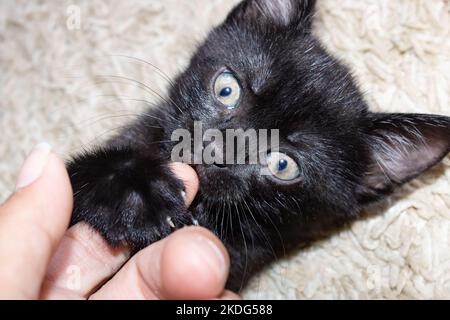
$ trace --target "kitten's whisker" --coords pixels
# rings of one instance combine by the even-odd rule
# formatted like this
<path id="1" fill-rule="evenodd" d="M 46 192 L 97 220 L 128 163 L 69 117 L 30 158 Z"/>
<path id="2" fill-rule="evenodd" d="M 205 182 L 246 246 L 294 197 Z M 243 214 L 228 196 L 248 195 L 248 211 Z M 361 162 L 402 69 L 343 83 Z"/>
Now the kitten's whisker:
<path id="1" fill-rule="evenodd" d="M 260 229 L 261 233 L 272 252 L 276 261 L 278 258 L 275 251 L 270 242 L 270 240 L 267 235 L 266 233 L 261 226 L 257 221 L 250 208 L 250 207 L 245 199 L 243 199 L 244 204 L 247 208 L 253 220 L 259 229 Z M 261 283 L 261 279 L 259 279 L 258 286 L 258 294 L 260 291 Z"/>
<path id="2" fill-rule="evenodd" d="M 82 148 L 86 153 L 87 151 L 87 147 L 97 141 L 102 137 L 105 135 L 109 134 L 109 133 L 117 130 L 121 130 L 125 129 L 129 127 L 129 124 L 127 124 L 120 126 L 116 127 L 106 130 L 100 134 L 95 136 L 94 138 L 85 143 L 82 143 L 81 149 Z M 173 141 L 169 140 L 165 141 L 157 141 L 150 143 L 149 144 L 149 145 L 154 144 L 173 143 Z M 159 129 L 163 129 L 160 127 L 146 126 L 149 127 Z"/>
<path id="3" fill-rule="evenodd" d="M 97 95 L 97 97 L 110 97 L 117 101 L 133 101 L 145 103 L 151 107 L 155 107 L 159 105 L 155 102 L 151 102 L 145 99 L 141 99 L 129 98 L 123 95 L 120 95 L 112 94 L 110 95 Z M 164 119 L 151 115 L 149 115 L 148 112 L 140 112 L 142 113 L 129 114 L 131 115 L 129 116 L 134 115 L 138 118 L 142 116 L 146 116 L 160 121 L 169 123 L 168 119 Z M 109 81 L 105 82 L 96 82 L 96 84 L 109 83 L 113 82 L 112 81 Z M 172 120 L 177 121 L 174 117 L 168 114 L 165 115 L 169 116 Z M 135 110 L 129 109 L 125 109 L 121 111 L 133 111 Z M 84 99 L 81 101 L 87 102 L 88 100 L 89 99 Z M 122 98 L 125 97 L 127 98 Z"/>
<path id="4" fill-rule="evenodd" d="M 245 252 L 245 262 L 244 271 L 239 292 L 241 292 L 243 288 L 245 281 L 248 265 L 248 249 L 244 231 L 243 230 L 242 222 L 241 220 L 239 211 L 237 209 L 237 214 L 239 222 L 240 229 L 243 241 Z"/>
<path id="5" fill-rule="evenodd" d="M 219 239 L 223 241 L 223 234 L 221 228 L 219 228 L 219 215 L 222 215 L 223 217 L 224 211 L 224 206 L 222 202 L 220 202 L 220 210 L 217 210 L 215 217 L 216 233 L 218 235 Z"/>
<path id="6" fill-rule="evenodd" d="M 233 222 L 233 215 L 230 214 L 230 226 L 231 234 L 231 238 L 234 242 L 234 237 Z M 231 209 L 230 210 L 231 212 Z"/>
<path id="7" fill-rule="evenodd" d="M 139 62 L 143 63 L 148 66 L 149 66 L 157 71 L 156 73 L 158 74 L 170 84 L 172 88 L 175 88 L 175 86 L 173 82 L 167 74 L 163 72 L 160 68 L 147 61 L 143 59 L 131 56 L 125 55 L 109 55 L 107 56 L 114 57 L 125 58 Z"/>
<path id="8" fill-rule="evenodd" d="M 124 125 L 109 129 L 105 131 L 100 134 L 95 136 L 94 138 L 90 140 L 86 143 L 82 143 L 81 149 L 82 148 L 86 153 L 87 151 L 86 147 L 97 141 L 102 137 L 107 134 L 113 131 L 120 130 L 127 128 L 130 125 L 126 124 L 128 125 Z"/>
<path id="9" fill-rule="evenodd" d="M 232 207 L 231 203 L 228 203 L 228 208 L 229 212 L 226 219 L 231 219 L 234 215 L 233 214 Z M 227 221 L 226 228 L 226 237 L 230 237 L 228 235 L 228 220 Z M 230 230 L 231 234 L 231 239 L 234 239 L 233 230 Z"/>
<path id="10" fill-rule="evenodd" d="M 170 105 L 171 104 L 173 104 L 182 114 L 182 110 L 169 96 L 168 100 L 165 98 L 155 90 L 153 89 L 149 86 L 142 82 L 135 79 L 117 75 L 99 75 L 95 77 L 104 78 L 112 78 L 124 80 L 129 81 L 135 84 L 139 87 L 145 90 L 151 94 L 155 95 L 163 101 Z"/>
<path id="11" fill-rule="evenodd" d="M 275 199 L 280 205 L 280 208 L 283 208 L 285 206 L 276 196 Z"/>
<path id="12" fill-rule="evenodd" d="M 297 208 L 298 209 L 302 208 L 301 207 L 297 199 L 296 199 L 292 196 L 290 196 L 290 201 L 293 201 L 294 204 Z"/>
<path id="13" fill-rule="evenodd" d="M 263 215 L 270 223 L 273 227 L 276 232 L 278 237 L 279 237 L 280 243 L 282 250 L 282 256 L 286 256 L 286 250 L 285 246 L 284 241 L 279 230 L 276 225 L 273 221 L 269 212 L 263 208 L 262 206 L 258 212 Z M 267 234 L 261 230 L 262 233 L 267 243 L 271 249 L 272 252 L 275 259 L 278 260 L 279 258 L 276 253 L 271 244 L 269 239 L 267 238 Z M 272 211 L 275 212 L 278 210 L 270 204 L 270 203 L 265 200 L 263 200 L 263 202 L 267 207 L 271 208 Z M 280 276 L 283 280 L 286 276 L 280 273 Z M 247 203 L 245 202 L 247 206 L 248 207 L 249 207 Z M 251 212 L 250 207 L 249 210 Z"/>
<path id="14" fill-rule="evenodd" d="M 232 215 L 231 209 L 230 211 L 226 216 L 225 227 L 225 237 L 228 238 L 232 237 L 232 230 L 230 228 L 230 222 Z"/>
<path id="15" fill-rule="evenodd" d="M 221 212 L 223 207 L 223 203 L 221 201 L 219 204 L 220 206 L 216 212 L 215 213 L 214 217 L 214 221 L 215 222 L 211 221 L 211 224 L 214 223 L 214 231 L 221 240 L 222 240 L 220 236 L 218 230 L 219 232 L 218 225 L 218 217 L 220 213 Z"/>
<path id="16" fill-rule="evenodd" d="M 74 193 L 73 197 L 75 198 L 88 186 L 89 186 L 90 183 L 88 182 L 84 184 L 78 189 L 78 191 Z M 71 175 L 72 179 L 75 175 Z"/>
<path id="17" fill-rule="evenodd" d="M 145 99 L 142 99 L 130 98 L 124 95 L 114 94 L 110 94 L 108 95 L 97 95 L 97 97 L 110 97 L 118 101 L 128 101 L 141 102 L 147 104 L 149 107 L 154 108 L 158 107 L 159 105 L 158 103 L 149 101 Z M 164 119 L 149 115 L 148 115 L 148 111 L 145 111 L 136 115 L 139 117 L 140 116 L 148 116 L 163 122 L 170 122 L 166 119 Z M 97 81 L 96 84 L 110 83 L 114 83 L 116 81 Z M 172 120 L 177 121 L 173 116 L 168 113 L 164 114 L 172 119 Z M 161 97 L 166 103 L 170 104 L 171 103 L 165 100 L 165 99 Z M 181 110 L 177 105 L 176 107 L 181 111 Z M 121 82 L 117 81 L 117 83 L 123 83 Z M 138 86 L 138 87 L 142 88 L 142 86 Z M 84 101 L 88 101 L 86 98 Z"/>
<path id="18" fill-rule="evenodd" d="M 251 238 L 252 243 L 252 247 L 254 250 L 255 246 L 255 241 L 254 237 L 255 237 L 254 233 L 253 228 L 251 228 L 250 224 L 245 211 L 245 208 L 243 208 L 242 203 L 239 203 L 239 211 L 241 211 L 242 209 L 243 215 L 243 220 L 244 218 L 247 226 L 246 230 L 248 230 L 248 232 Z"/>
<path id="19" fill-rule="evenodd" d="M 221 235 L 221 239 L 224 240 L 225 240 L 224 227 L 224 217 L 225 217 L 227 213 L 227 209 L 226 205 L 229 205 L 226 203 L 222 203 L 222 212 L 221 227 L 220 231 Z"/>
<path id="20" fill-rule="evenodd" d="M 261 226 L 257 221 L 248 204 L 246 200 L 244 199 L 243 201 L 245 206 L 246 206 L 251 217 L 261 232 L 262 235 L 267 243 L 273 254 L 275 259 L 277 259 L 279 258 L 276 253 L 273 247 L 270 242 L 270 239 L 268 238 L 266 233 Z"/>
<path id="21" fill-rule="evenodd" d="M 283 252 L 283 256 L 287 255 L 286 254 L 286 250 L 283 238 L 281 234 L 281 233 L 276 225 L 273 221 L 271 217 L 267 214 L 266 216 L 271 224 L 272 224 L 275 230 L 279 237 Z"/>
<path id="22" fill-rule="evenodd" d="M 271 218 L 269 213 L 264 210 L 260 210 L 261 213 L 262 211 L 275 230 L 279 238 L 282 249 L 282 257 L 286 256 L 286 250 L 285 246 L 284 241 L 279 230 Z M 255 219 L 249 207 L 245 201 L 244 199 L 245 203 L 249 209 L 251 215 L 260 229 L 262 234 L 265 238 L 268 245 L 270 247 L 275 259 L 278 260 L 279 258 L 276 253 L 272 245 L 271 244 L 270 240 L 267 236 L 267 233 L 265 233 Z M 286 279 L 285 274 L 281 274 L 281 271 L 280 274 L 281 279 Z M 263 201 L 269 204 L 266 200 Z"/>
<path id="23" fill-rule="evenodd" d="M 173 105 L 154 90 L 149 87 L 143 83 L 139 81 L 133 79 L 120 76 L 115 76 L 99 75 L 95 77 L 98 78 L 105 78 L 106 80 L 100 81 L 96 81 L 93 83 L 97 85 L 108 84 L 124 84 L 124 82 L 122 81 L 117 81 L 107 80 L 108 77 L 109 78 L 117 78 L 117 79 L 130 81 L 135 87 L 142 89 L 146 92 L 154 96 L 156 96 L 163 101 L 170 105 Z M 149 105 L 153 106 L 157 105 L 157 103 L 152 103 Z M 122 96 L 118 94 L 117 94 L 114 96 Z M 176 107 L 180 110 L 180 109 L 177 105 Z"/>
<path id="24" fill-rule="evenodd" d="M 158 105 L 157 103 L 148 101 L 149 100 L 143 99 L 131 98 L 121 95 L 111 95 L 110 97 L 120 101 L 127 101 L 140 102 L 145 104 L 152 108 L 156 108 Z M 139 114 L 137 114 L 138 116 L 143 115 L 145 116 L 148 112 L 143 112 Z M 170 119 L 176 120 L 174 117 L 169 114 L 165 114 L 170 117 L 172 118 Z M 159 120 L 164 121 L 168 121 L 160 118 L 156 118 Z M 106 95 L 99 95 L 102 96 L 108 96 Z"/>
<path id="25" fill-rule="evenodd" d="M 273 221 L 270 215 L 270 213 L 268 213 L 264 210 L 261 210 L 261 211 L 269 221 L 271 223 L 279 237 L 281 245 L 282 245 L 283 255 L 284 257 L 286 254 L 286 250 L 285 246 L 284 241 L 280 232 L 276 225 Z M 274 210 L 275 210 L 275 208 L 269 204 L 265 199 L 264 201 L 268 206 Z"/>
<path id="26" fill-rule="evenodd" d="M 138 114 L 119 114 L 115 115 L 101 116 L 86 120 L 85 122 L 81 122 L 80 125 L 83 126 L 91 126 L 98 123 L 99 122 L 107 120 L 115 119 L 119 118 L 132 117 L 138 118 L 142 115 Z M 146 124 L 145 124 L 147 128 L 152 128 L 163 129 L 162 127 L 158 126 L 153 126 Z"/>
<path id="27" fill-rule="evenodd" d="M 155 102 L 152 102 L 148 100 L 144 99 L 133 98 L 123 95 L 108 94 L 104 94 L 102 95 L 97 95 L 97 97 L 112 98 L 115 100 L 126 101 L 131 101 L 144 103 L 149 106 L 151 107 L 155 107 L 159 105 Z"/>
<path id="28" fill-rule="evenodd" d="M 212 224 L 211 215 L 211 211 L 212 207 L 211 207 L 210 203 L 206 202 L 205 204 L 205 208 L 204 212 L 206 213 L 206 218 L 208 222 L 207 224 L 209 225 Z M 216 229 L 213 230 L 215 234 L 219 237 L 219 235 L 217 231 L 217 227 L 216 225 Z M 216 216 L 216 221 L 217 219 L 217 214 Z"/>
<path id="29" fill-rule="evenodd" d="M 221 220 L 221 229 L 220 227 L 221 233 L 221 240 L 224 240 L 226 235 L 224 233 L 224 218 L 226 214 L 226 209 L 222 215 Z M 227 205 L 228 207 L 228 202 Z"/>
<path id="30" fill-rule="evenodd" d="M 147 145 L 159 144 L 163 144 L 168 143 L 166 144 L 173 143 L 175 142 L 171 140 L 163 140 L 161 141 L 154 141 L 150 143 L 147 143 Z"/>
<path id="31" fill-rule="evenodd" d="M 141 116 L 153 119 L 164 122 L 169 123 L 170 123 L 167 119 L 163 119 L 159 117 L 157 117 L 148 113 L 143 113 L 139 115 Z"/>
<path id="32" fill-rule="evenodd" d="M 149 106 L 154 107 L 158 106 L 158 102 L 152 102 L 148 100 L 141 98 L 140 99 L 132 98 L 128 96 L 117 94 L 113 93 L 115 94 L 101 94 L 95 95 L 92 97 L 97 98 L 110 98 L 115 101 L 118 100 L 123 101 L 127 101 L 125 100 L 131 101 L 142 102 Z M 117 82 L 113 81 L 98 81 L 94 83 L 96 84 L 113 83 L 123 83 L 118 81 Z M 83 103 L 87 103 L 91 101 L 91 99 L 87 99 L 85 98 L 79 100 Z"/>
<path id="33" fill-rule="evenodd" d="M 147 128 L 156 129 L 164 129 L 163 127 L 157 126 L 153 126 L 146 123 L 142 124 Z"/>

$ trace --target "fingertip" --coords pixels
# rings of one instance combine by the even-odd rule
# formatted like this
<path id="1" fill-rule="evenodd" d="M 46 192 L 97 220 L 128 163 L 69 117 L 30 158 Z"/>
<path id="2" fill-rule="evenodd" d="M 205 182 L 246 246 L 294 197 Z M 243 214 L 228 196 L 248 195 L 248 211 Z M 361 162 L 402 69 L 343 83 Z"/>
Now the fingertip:
<path id="1" fill-rule="evenodd" d="M 240 296 L 233 292 L 228 290 L 225 290 L 221 296 L 220 296 L 219 300 L 242 300 L 242 298 Z"/>
<path id="2" fill-rule="evenodd" d="M 53 152 L 49 156 L 49 162 L 46 170 L 48 170 L 48 177 L 46 183 L 49 183 L 48 187 L 53 189 L 58 195 L 62 205 L 60 209 L 65 211 L 63 212 L 68 212 L 70 216 L 73 209 L 73 191 L 71 183 L 70 178 L 65 165 L 63 161 L 57 156 Z"/>
<path id="3" fill-rule="evenodd" d="M 45 163 L 39 175 L 35 179 L 27 184 L 17 184 L 20 186 L 4 205 L 6 213 L 13 215 L 18 218 L 28 216 L 27 220 L 30 224 L 37 223 L 40 225 L 53 225 L 52 229 L 57 231 L 58 236 L 63 234 L 68 225 L 73 207 L 73 193 L 69 177 L 64 162 L 57 156 L 50 151 L 46 156 Z M 29 162 L 30 158 L 26 161 Z"/>
<path id="4" fill-rule="evenodd" d="M 165 244 L 161 258 L 161 272 L 162 286 L 165 296 L 170 299 L 212 299 L 220 296 L 224 289 L 225 283 L 227 279 L 229 270 L 229 257 L 225 248 L 221 242 L 209 231 L 203 228 L 197 227 L 189 227 L 178 231 L 168 238 Z"/>
<path id="5" fill-rule="evenodd" d="M 71 183 L 64 163 L 58 156 L 51 152 L 48 156 L 47 162 L 41 176 L 33 183 L 17 192 L 13 195 L 12 199 L 16 208 L 21 208 L 22 215 L 27 215 L 29 223 L 44 229 L 51 238 L 53 245 L 56 246 L 68 227 L 73 209 L 73 195 Z"/>
<path id="6" fill-rule="evenodd" d="M 52 148 L 50 144 L 46 143 L 40 143 L 33 148 L 31 152 L 27 157 L 21 168 L 16 181 L 16 192 L 29 186 L 38 180 L 42 176 L 43 172 L 47 165 Z"/>
<path id="7" fill-rule="evenodd" d="M 39 147 L 27 159 L 19 175 L 16 192 L 0 207 L 0 217 L 1 221 L 0 228 L 0 261 L 9 261 L 1 267 L 0 281 L 3 285 L 3 293 L 13 288 L 21 292 L 22 297 L 37 297 L 51 256 L 63 235 L 69 223 L 73 204 L 72 190 L 67 172 L 63 162 L 47 148 Z M 11 277 L 10 274 L 19 274 L 20 277 Z"/>
<path id="8" fill-rule="evenodd" d="M 183 163 L 176 162 L 170 164 L 170 168 L 177 177 L 183 181 L 185 188 L 185 198 L 186 206 L 189 207 L 196 195 L 198 191 L 199 187 L 199 182 L 197 174 L 194 169 L 190 166 Z"/>

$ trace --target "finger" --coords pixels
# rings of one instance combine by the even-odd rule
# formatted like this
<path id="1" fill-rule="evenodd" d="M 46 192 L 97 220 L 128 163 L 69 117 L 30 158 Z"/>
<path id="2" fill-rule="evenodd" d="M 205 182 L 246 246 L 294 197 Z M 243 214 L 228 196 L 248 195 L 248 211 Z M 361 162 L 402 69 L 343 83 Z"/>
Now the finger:
<path id="1" fill-rule="evenodd" d="M 115 248 L 111 248 L 101 236 L 95 231 L 85 224 L 78 224 L 70 229 L 65 236 L 50 263 L 41 295 L 42 299 L 59 299 L 67 297 L 86 297 L 107 279 L 116 273 L 129 258 L 129 252 L 125 246 Z M 198 190 L 198 181 L 196 173 L 190 166 L 179 163 L 174 163 L 170 165 L 173 172 L 184 182 L 186 193 L 186 201 L 187 207 L 192 202 Z"/>
<path id="2" fill-rule="evenodd" d="M 211 299 L 219 297 L 223 292 L 229 269 L 229 257 L 222 243 L 208 230 L 197 227 L 188 227 L 177 231 L 169 237 L 141 251 L 126 264 L 110 281 L 91 297 L 91 299 Z"/>
<path id="3" fill-rule="evenodd" d="M 79 223 L 68 230 L 52 258 L 47 270 L 46 277 L 41 292 L 41 299 L 60 299 L 85 298 L 105 280 L 118 271 L 121 267 L 129 258 L 129 252 L 125 246 L 121 246 L 116 248 L 109 246 L 102 236 L 88 225 L 84 223 Z"/>
<path id="4" fill-rule="evenodd" d="M 171 169 L 179 179 L 180 179 L 184 182 L 186 192 L 185 199 L 187 207 L 189 207 L 198 192 L 199 184 L 198 178 L 196 173 L 193 168 L 186 164 L 176 162 L 170 165 Z"/>
<path id="5" fill-rule="evenodd" d="M 0 208 L 0 298 L 37 298 L 47 265 L 53 252 L 67 228 L 72 210 L 72 190 L 66 169 L 62 161 L 52 154 L 48 145 L 38 145 L 31 154 L 23 166 L 17 182 L 17 191 Z"/>
<path id="6" fill-rule="evenodd" d="M 225 290 L 222 295 L 217 299 L 222 300 L 241 300 L 241 297 L 235 293 L 231 291 L 227 290 Z"/>

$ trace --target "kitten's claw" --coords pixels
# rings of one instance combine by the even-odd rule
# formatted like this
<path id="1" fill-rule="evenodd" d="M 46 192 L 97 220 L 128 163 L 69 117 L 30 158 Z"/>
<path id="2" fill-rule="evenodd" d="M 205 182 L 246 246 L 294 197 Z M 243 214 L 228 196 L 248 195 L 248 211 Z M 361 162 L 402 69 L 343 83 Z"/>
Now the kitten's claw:
<path id="1" fill-rule="evenodd" d="M 170 227 L 174 229 L 176 228 L 175 224 L 173 222 L 171 217 L 167 217 L 166 220 Z"/>
<path id="2" fill-rule="evenodd" d="M 191 223 L 191 225 L 198 226 L 200 225 L 198 220 L 194 217 L 192 213 L 189 212 L 188 215 L 190 219 Z"/>

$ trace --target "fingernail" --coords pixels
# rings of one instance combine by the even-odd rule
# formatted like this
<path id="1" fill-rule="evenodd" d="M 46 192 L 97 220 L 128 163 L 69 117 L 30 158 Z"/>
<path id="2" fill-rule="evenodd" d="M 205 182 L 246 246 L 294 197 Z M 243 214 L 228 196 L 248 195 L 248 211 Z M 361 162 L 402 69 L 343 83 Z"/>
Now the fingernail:
<path id="1" fill-rule="evenodd" d="M 34 148 L 28 157 L 25 161 L 21 169 L 17 179 L 16 186 L 16 191 L 24 188 L 30 185 L 36 181 L 42 174 L 45 167 L 47 163 L 49 154 L 50 154 L 52 147 L 47 143 L 41 143 L 34 147 Z"/>
<path id="2" fill-rule="evenodd" d="M 215 271 L 219 279 L 226 277 L 226 261 L 224 256 L 222 252 L 218 246 L 212 241 L 202 236 L 195 237 L 196 242 L 196 246 L 198 246 L 199 252 L 203 253 L 201 254 L 204 261 L 211 269 Z"/>

